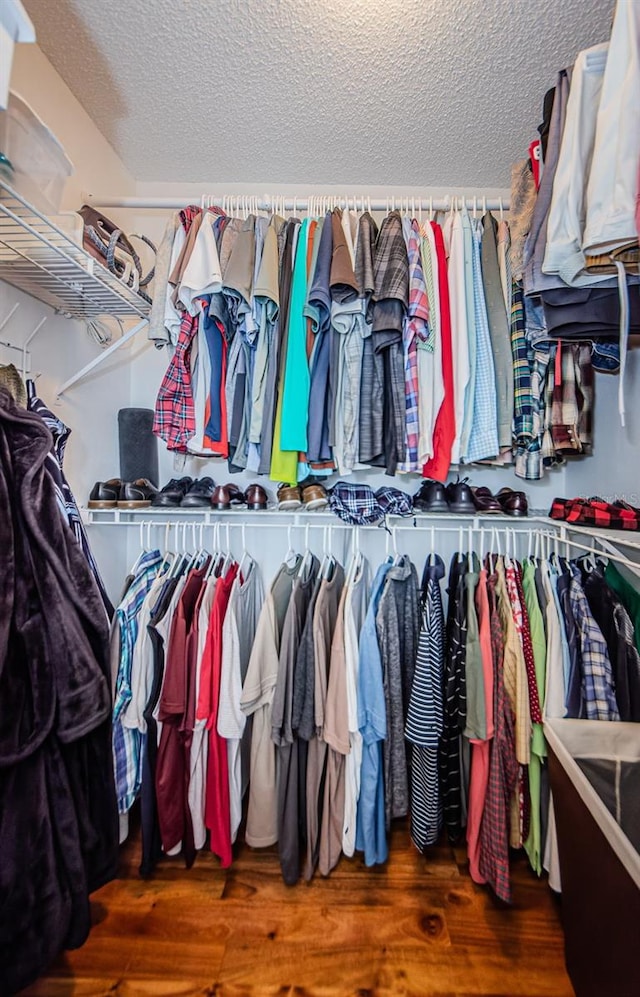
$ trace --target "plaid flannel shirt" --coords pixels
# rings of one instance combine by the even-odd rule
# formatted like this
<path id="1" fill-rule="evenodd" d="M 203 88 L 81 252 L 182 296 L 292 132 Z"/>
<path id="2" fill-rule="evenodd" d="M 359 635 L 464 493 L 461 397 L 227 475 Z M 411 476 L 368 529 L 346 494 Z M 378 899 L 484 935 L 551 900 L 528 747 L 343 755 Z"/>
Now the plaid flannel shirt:
<path id="1" fill-rule="evenodd" d="M 582 453 L 590 449 L 592 441 L 593 383 L 593 370 L 591 362 L 591 349 L 588 343 L 571 344 L 558 343 L 554 359 L 553 387 L 551 393 L 549 428 L 554 453 L 562 455 L 567 454 Z"/>
<path id="2" fill-rule="evenodd" d="M 187 443 L 194 436 L 196 429 L 192 384 L 191 355 L 192 344 L 199 327 L 199 314 L 193 317 L 186 311 L 182 319 L 174 354 L 164 375 L 158 394 L 155 406 L 153 432 L 165 441 L 168 449 L 183 453 L 187 453 Z M 187 235 L 195 218 L 200 214 L 200 210 L 192 206 L 180 212 L 183 227 Z"/>
<path id="3" fill-rule="evenodd" d="M 127 813 L 134 802 L 141 786 L 141 753 L 145 735 L 137 729 L 124 727 L 122 721 L 123 715 L 132 698 L 131 675 L 134 648 L 138 633 L 138 619 L 142 606 L 161 565 L 163 558 L 158 550 L 143 553 L 134 579 L 116 613 L 120 631 L 120 659 L 116 681 L 113 712 L 112 744 L 115 778 L 119 813 Z"/>
<path id="4" fill-rule="evenodd" d="M 554 498 L 549 515 L 553 519 L 566 521 L 575 524 L 634 531 L 640 530 L 640 510 L 625 503 L 608 503 L 598 499 L 568 499 Z"/>
<path id="5" fill-rule="evenodd" d="M 426 342 L 429 334 L 429 306 L 421 258 L 420 240 L 412 226 L 407 235 L 407 249 L 409 265 L 409 305 L 403 331 L 405 386 L 405 459 L 398 464 L 397 470 L 401 472 L 417 472 L 421 470 L 418 460 L 419 426 L 419 394 L 417 349 L 419 342 Z"/>
<path id="6" fill-rule="evenodd" d="M 514 410 L 513 433 L 517 446 L 526 446 L 533 437 L 533 402 L 530 363 L 532 359 L 525 335 L 525 322 L 524 299 L 522 285 L 512 280 L 510 331 L 514 377 Z"/>
<path id="7" fill-rule="evenodd" d="M 384 518 L 384 512 L 370 486 L 361 484 L 339 481 L 333 487 L 329 493 L 329 506 L 332 512 L 344 521 L 353 525 L 364 525 L 378 522 Z"/>
<path id="8" fill-rule="evenodd" d="M 570 601 L 580 640 L 582 668 L 582 689 L 587 719 L 616 721 L 620 719 L 614 690 L 612 669 L 604 637 L 591 612 L 580 579 L 580 569 L 571 563 Z"/>

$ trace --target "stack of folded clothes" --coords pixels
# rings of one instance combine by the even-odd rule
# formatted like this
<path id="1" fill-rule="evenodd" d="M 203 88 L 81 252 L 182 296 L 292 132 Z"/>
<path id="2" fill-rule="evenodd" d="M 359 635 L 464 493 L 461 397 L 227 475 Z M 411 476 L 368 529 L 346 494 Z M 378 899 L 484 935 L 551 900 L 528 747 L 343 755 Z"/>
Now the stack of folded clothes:
<path id="1" fill-rule="evenodd" d="M 640 509 L 633 506 L 623 501 L 617 501 L 610 503 L 598 497 L 568 499 L 554 498 L 549 515 L 552 519 L 565 521 L 577 525 L 635 531 L 640 530 Z"/>

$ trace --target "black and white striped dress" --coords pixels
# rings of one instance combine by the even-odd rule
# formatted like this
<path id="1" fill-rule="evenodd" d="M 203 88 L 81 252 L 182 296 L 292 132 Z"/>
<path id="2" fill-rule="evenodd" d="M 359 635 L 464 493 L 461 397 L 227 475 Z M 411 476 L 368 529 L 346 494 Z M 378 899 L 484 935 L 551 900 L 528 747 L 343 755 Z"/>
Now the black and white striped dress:
<path id="1" fill-rule="evenodd" d="M 414 676 L 405 726 L 405 737 L 411 744 L 410 797 L 411 838 L 420 851 L 437 841 L 442 824 L 443 811 L 439 785 L 438 764 L 439 744 L 443 729 L 444 618 L 440 582 L 445 573 L 442 559 L 436 556 L 432 564 L 425 564 L 422 583 L 422 618 Z"/>

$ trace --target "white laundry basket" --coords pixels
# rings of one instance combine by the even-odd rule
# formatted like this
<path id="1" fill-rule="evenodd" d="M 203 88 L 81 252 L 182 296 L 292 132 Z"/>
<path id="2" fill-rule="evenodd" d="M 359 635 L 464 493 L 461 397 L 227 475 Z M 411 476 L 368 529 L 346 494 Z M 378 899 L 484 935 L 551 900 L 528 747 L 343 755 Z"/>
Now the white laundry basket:
<path id="1" fill-rule="evenodd" d="M 547 721 L 545 728 L 549 749 L 549 766 L 557 828 L 562 890 L 562 911 L 567 969 L 578 997 L 638 997 L 640 993 L 640 724 L 558 719 Z"/>

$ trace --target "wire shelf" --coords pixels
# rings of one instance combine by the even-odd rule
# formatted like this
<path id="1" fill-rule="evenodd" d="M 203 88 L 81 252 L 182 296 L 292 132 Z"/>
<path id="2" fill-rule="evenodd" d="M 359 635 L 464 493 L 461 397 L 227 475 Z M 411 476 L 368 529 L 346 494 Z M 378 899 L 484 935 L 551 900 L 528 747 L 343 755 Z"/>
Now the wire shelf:
<path id="1" fill-rule="evenodd" d="M 25 292 L 70 318 L 87 319 L 101 315 L 121 317 L 134 316 L 145 319 L 150 311 L 150 304 L 134 291 L 128 288 L 49 219 L 28 203 L 4 181 L 0 179 L 0 279 Z"/>

